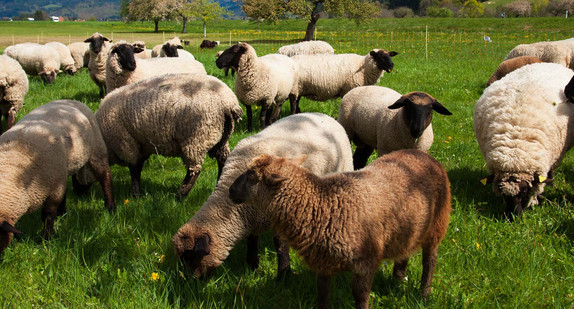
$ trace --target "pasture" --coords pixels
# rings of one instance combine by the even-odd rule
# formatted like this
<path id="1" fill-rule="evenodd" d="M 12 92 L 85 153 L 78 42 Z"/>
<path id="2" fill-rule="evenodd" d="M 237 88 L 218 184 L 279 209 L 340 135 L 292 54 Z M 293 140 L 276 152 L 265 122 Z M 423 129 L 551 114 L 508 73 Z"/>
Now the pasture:
<path id="1" fill-rule="evenodd" d="M 405 307 L 457 308 L 464 307 L 541 308 L 571 308 L 574 304 L 574 157 L 569 153 L 558 170 L 553 187 L 547 187 L 540 204 L 510 225 L 503 216 L 503 200 L 494 195 L 491 187 L 482 185 L 479 180 L 487 176 L 485 164 L 474 135 L 472 118 L 475 104 L 484 89 L 484 84 L 509 50 L 517 44 L 574 37 L 572 20 L 559 18 L 489 19 L 430 19 L 378 20 L 361 26 L 347 20 L 319 20 L 317 38 L 328 41 L 338 53 L 367 54 L 373 47 L 397 51 L 394 71 L 383 76 L 379 84 L 402 92 L 425 91 L 437 99 L 454 114 L 449 117 L 435 114 L 433 122 L 435 138 L 430 153 L 446 167 L 451 182 L 453 211 L 447 234 L 440 247 L 431 296 L 427 302 L 421 299 L 418 288 L 422 270 L 420 254 L 414 255 L 407 269 L 407 280 L 397 285 L 392 276 L 392 263 L 383 263 L 373 285 L 370 299 L 372 308 Z M 130 195 L 129 169 L 117 166 L 112 168 L 117 211 L 113 215 L 104 210 L 102 193 L 98 184 L 93 185 L 88 196 L 77 197 L 68 185 L 67 212 L 56 221 L 56 234 L 48 241 L 42 240 L 40 212 L 24 216 L 15 226 L 25 233 L 21 240 L 13 241 L 0 258 L 0 307 L 5 308 L 157 308 L 176 307 L 199 308 L 310 308 L 316 303 L 315 276 L 292 251 L 293 276 L 281 281 L 276 281 L 276 260 L 269 231 L 260 238 L 260 267 L 252 272 L 245 262 L 246 243 L 241 241 L 209 280 L 199 280 L 183 270 L 173 256 L 171 237 L 201 206 L 215 187 L 217 172 L 216 161 L 206 158 L 201 174 L 189 196 L 182 201 L 175 200 L 177 189 L 186 174 L 181 159 L 152 156 L 144 167 L 141 183 L 143 194 L 138 200 Z M 259 55 L 275 52 L 280 46 L 298 41 L 304 34 L 305 22 L 289 20 L 276 25 L 259 25 L 243 21 L 221 21 L 208 26 L 208 39 L 222 41 L 216 49 L 199 50 L 201 26 L 199 22 L 190 22 L 188 34 L 177 33 L 182 25 L 161 22 L 162 33 L 155 34 L 151 23 L 0 22 L 0 50 L 13 43 L 28 41 L 44 43 L 55 40 L 65 43 L 81 41 L 96 30 L 115 40 L 146 40 L 149 48 L 176 35 L 191 42 L 187 47 L 205 67 L 208 73 L 221 79 L 233 89 L 233 80 L 215 66 L 215 53 L 238 41 L 252 44 Z M 45 86 L 38 77 L 30 77 L 30 88 L 19 118 L 34 108 L 52 100 L 63 98 L 80 100 L 96 111 L 99 101 L 97 86 L 91 81 L 85 68 L 74 76 L 58 75 L 54 84 Z M 354 305 L 348 273 L 333 279 L 331 302 L 333 308 L 349 308 Z M 336 118 L 340 99 L 319 103 L 302 98 L 300 105 L 303 112 L 321 112 Z M 249 134 L 244 116 L 231 138 L 231 148 Z M 289 116 L 289 104 L 283 104 L 282 117 Z M 485 44 L 484 35 L 493 41 Z"/>

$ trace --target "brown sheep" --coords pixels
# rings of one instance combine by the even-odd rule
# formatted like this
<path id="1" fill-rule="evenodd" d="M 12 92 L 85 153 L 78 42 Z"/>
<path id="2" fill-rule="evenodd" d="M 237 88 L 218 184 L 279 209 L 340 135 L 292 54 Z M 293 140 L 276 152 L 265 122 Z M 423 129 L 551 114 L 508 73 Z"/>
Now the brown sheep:
<path id="1" fill-rule="evenodd" d="M 393 276 L 400 281 L 405 277 L 409 256 L 423 247 L 421 290 L 423 298 L 429 295 L 439 245 L 447 230 L 450 210 L 450 194 L 449 181 L 445 170 L 439 162 L 424 152 L 410 149 L 397 151 L 380 157 L 364 169 L 352 172 L 334 173 L 323 176 L 318 176 L 299 166 L 302 159 L 288 159 L 265 155 L 255 158 L 247 171 L 237 178 L 229 190 L 230 198 L 237 203 L 245 202 L 252 204 L 266 215 L 277 234 L 288 242 L 317 274 L 318 308 L 328 308 L 331 276 L 347 270 L 353 272 L 352 289 L 357 308 L 367 308 L 373 278 L 383 259 L 394 260 Z"/>
<path id="2" fill-rule="evenodd" d="M 503 61 L 498 67 L 487 82 L 486 87 L 490 86 L 491 84 L 507 75 L 509 73 L 525 65 L 535 63 L 539 63 L 544 62 L 540 58 L 531 56 L 522 56 L 513 58 Z"/>

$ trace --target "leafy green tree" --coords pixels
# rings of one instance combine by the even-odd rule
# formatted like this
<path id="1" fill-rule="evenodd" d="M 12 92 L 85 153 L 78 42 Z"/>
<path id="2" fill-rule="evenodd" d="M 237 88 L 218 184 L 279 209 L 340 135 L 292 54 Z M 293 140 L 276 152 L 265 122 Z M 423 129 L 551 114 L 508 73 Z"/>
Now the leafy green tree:
<path id="1" fill-rule="evenodd" d="M 166 19 L 170 17 L 177 7 L 178 3 L 177 0 L 129 0 L 129 4 L 127 6 L 128 18 L 131 20 L 150 20 L 154 22 L 155 26 L 155 32 L 159 32 L 159 22 Z"/>
<path id="2" fill-rule="evenodd" d="M 375 0 L 239 0 L 242 5 L 242 9 L 248 17 L 258 20 L 265 20 L 272 23 L 289 15 L 294 15 L 307 19 L 308 23 L 304 40 L 312 40 L 317 24 L 322 12 L 336 17 L 345 16 L 354 19 L 359 23 L 367 20 L 373 17 L 380 11 L 379 1 Z"/>
<path id="3" fill-rule="evenodd" d="M 476 0 L 467 0 L 466 3 L 465 1 L 461 10 L 466 16 L 471 17 L 479 17 L 483 15 L 484 13 L 484 7 L 481 3 Z"/>
<path id="4" fill-rule="evenodd" d="M 183 22 L 182 33 L 186 33 L 186 28 L 187 22 L 190 18 L 192 19 L 201 20 L 203 23 L 204 38 L 206 35 L 207 23 L 216 20 L 224 18 L 222 17 L 233 15 L 230 11 L 222 7 L 216 2 L 212 0 L 179 0 L 179 2 L 176 10 L 177 14 L 181 17 Z"/>

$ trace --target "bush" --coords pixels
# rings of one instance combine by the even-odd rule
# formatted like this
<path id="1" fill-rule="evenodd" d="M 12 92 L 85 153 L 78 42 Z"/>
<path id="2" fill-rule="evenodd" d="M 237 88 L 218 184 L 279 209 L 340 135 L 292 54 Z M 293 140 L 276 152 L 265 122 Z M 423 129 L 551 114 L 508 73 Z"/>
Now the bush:
<path id="1" fill-rule="evenodd" d="M 520 0 L 504 5 L 503 8 L 506 16 L 511 17 L 526 17 L 531 16 L 532 10 L 532 6 L 530 2 L 525 0 Z"/>
<path id="2" fill-rule="evenodd" d="M 411 8 L 407 7 L 401 7 L 394 9 L 393 13 L 396 18 L 414 17 L 414 12 Z"/>
<path id="3" fill-rule="evenodd" d="M 482 16 L 484 12 L 484 7 L 481 3 L 476 0 L 467 0 L 466 3 L 465 1 L 461 10 L 464 15 L 464 16 L 473 18 Z"/>
<path id="4" fill-rule="evenodd" d="M 449 17 L 453 17 L 454 14 L 453 13 L 450 9 L 443 7 L 429 7 L 427 10 L 427 16 L 432 17 L 441 17 L 445 18 Z"/>
<path id="5" fill-rule="evenodd" d="M 566 10 L 570 14 L 574 13 L 574 0 L 563 0 L 561 1 L 550 1 L 547 6 L 545 12 L 553 16 L 561 16 L 565 15 Z"/>

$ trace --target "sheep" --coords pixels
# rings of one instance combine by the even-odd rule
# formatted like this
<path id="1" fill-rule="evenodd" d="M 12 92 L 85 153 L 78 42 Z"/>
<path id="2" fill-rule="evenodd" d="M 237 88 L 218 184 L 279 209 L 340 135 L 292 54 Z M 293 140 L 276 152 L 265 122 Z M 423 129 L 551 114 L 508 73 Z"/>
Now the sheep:
<path id="1" fill-rule="evenodd" d="M 0 180 L 0 190 L 3 194 L 0 200 L 0 253 L 8 246 L 14 233 L 20 233 L 14 226 L 20 217 L 26 213 L 37 211 L 43 204 L 42 212 L 43 232 L 44 238 L 49 238 L 54 232 L 54 222 L 57 216 L 65 212 L 65 198 L 68 175 L 72 175 L 74 185 L 78 181 L 75 175 L 80 169 L 88 168 L 99 181 L 103 189 L 105 206 L 110 212 L 116 208 L 112 190 L 111 172 L 108 164 L 106 148 L 92 111 L 81 102 L 70 100 L 56 100 L 43 105 L 33 110 L 25 116 L 10 129 L 0 136 L 0 166 L 3 174 Z"/>
<path id="2" fill-rule="evenodd" d="M 239 99 L 246 107 L 248 131 L 252 131 L 252 105 L 261 105 L 260 120 L 260 124 L 261 130 L 278 118 L 282 103 L 289 98 L 292 105 L 298 94 L 298 76 L 296 63 L 290 58 L 284 55 L 272 54 L 258 57 L 254 48 L 246 43 L 239 43 L 230 47 L 223 52 L 216 61 L 217 67 L 221 69 L 225 67 L 231 67 L 237 72 L 237 76 L 235 80 L 235 91 Z"/>
<path id="3" fill-rule="evenodd" d="M 525 65 L 535 63 L 539 63 L 544 62 L 537 57 L 527 56 L 520 56 L 515 58 L 514 58 L 503 61 L 489 79 L 486 84 L 486 87 L 490 86 L 494 82 L 500 79 L 509 73 Z"/>
<path id="4" fill-rule="evenodd" d="M 89 44 L 84 42 L 75 42 L 68 45 L 67 46 L 70 51 L 71 55 L 74 60 L 74 64 L 77 71 L 83 67 L 88 67 L 89 63 Z"/>
<path id="5" fill-rule="evenodd" d="M 474 114 L 474 131 L 490 176 L 486 179 L 492 183 L 494 192 L 503 197 L 506 204 L 505 214 L 509 220 L 513 220 L 513 215 L 517 217 L 526 209 L 538 203 L 537 196 L 543 193 L 545 184 L 551 182 L 556 169 L 567 151 L 574 145 L 574 124 L 571 120 L 574 116 L 574 88 L 573 71 L 558 64 L 550 63 L 535 63 L 521 68 L 510 73 L 487 88 L 476 104 Z"/>
<path id="6" fill-rule="evenodd" d="M 530 44 L 522 44 L 518 45 L 511 50 L 506 57 L 505 60 L 512 59 L 521 56 L 528 56 L 537 57 L 544 62 L 557 63 L 569 68 L 574 69 L 574 62 L 572 61 L 574 50 L 568 44 L 563 41 L 552 41 L 550 42 L 538 42 Z"/>
<path id="7" fill-rule="evenodd" d="M 190 58 L 195 60 L 194 56 L 190 53 L 184 50 L 181 41 L 177 36 L 172 39 L 167 41 L 163 44 L 157 45 L 152 49 L 152 58 L 159 57 L 171 57 Z"/>
<path id="8" fill-rule="evenodd" d="M 171 73 L 190 73 L 207 74 L 203 64 L 195 60 L 189 59 L 167 58 L 140 59 L 135 56 L 134 47 L 129 44 L 120 44 L 114 46 L 109 54 L 106 66 L 106 89 L 110 92 L 117 88 L 151 77 Z"/>
<path id="9" fill-rule="evenodd" d="M 201 44 L 200 43 L 200 48 L 214 48 L 219 45 L 219 41 L 217 41 L 203 40 Z"/>
<path id="10" fill-rule="evenodd" d="M 299 55 L 291 57 L 297 63 L 299 70 L 299 94 L 296 100 L 292 104 L 291 108 L 299 112 L 299 103 L 301 96 L 318 101 L 324 101 L 338 97 L 342 97 L 353 88 L 361 86 L 373 85 L 378 83 L 384 71 L 391 72 L 394 66 L 391 58 L 399 54 L 393 50 L 389 52 L 385 50 L 374 49 L 365 56 L 354 54 L 340 54 L 334 55 L 328 54 L 306 55 Z"/>
<path id="11" fill-rule="evenodd" d="M 356 308 L 367 308 L 373 279 L 383 259 L 392 259 L 394 263 L 393 275 L 400 282 L 405 276 L 409 257 L 421 247 L 423 252 L 422 263 L 423 269 L 420 287 L 424 299 L 429 295 L 440 242 L 446 234 L 450 212 L 450 187 L 446 171 L 440 163 L 425 152 L 410 149 L 397 151 L 380 157 L 368 166 L 358 171 L 337 173 L 320 176 L 299 165 L 305 158 L 287 159 L 265 154 L 254 159 L 246 172 L 239 176 L 229 188 L 229 198 L 236 203 L 250 203 L 268 218 L 275 231 L 293 247 L 311 269 L 317 272 L 318 308 L 328 308 L 331 277 L 343 271 L 353 272 L 352 288 Z"/>
<path id="12" fill-rule="evenodd" d="M 231 70 L 231 75 L 234 76 L 235 74 L 235 70 L 231 67 L 223 67 L 224 73 L 227 78 L 229 70 Z M 220 57 L 223 52 L 224 51 L 218 51 L 215 56 L 216 59 Z"/>
<path id="13" fill-rule="evenodd" d="M 151 54 L 152 50 L 150 49 L 146 49 L 146 45 L 145 42 L 141 41 L 135 41 L 131 44 L 134 48 L 134 52 L 136 53 L 136 57 L 137 57 L 141 59 L 148 59 L 152 58 Z"/>
<path id="14" fill-rule="evenodd" d="M 106 93 L 105 85 L 106 81 L 106 63 L 108 56 L 110 50 L 112 46 L 111 41 L 99 33 L 97 32 L 83 42 L 89 43 L 89 51 L 90 55 L 88 67 L 90 77 L 99 88 L 99 92 L 100 98 L 104 97 Z"/>
<path id="15" fill-rule="evenodd" d="M 54 48 L 58 52 L 60 59 L 60 69 L 68 74 L 73 75 L 77 70 L 75 64 L 74 58 L 73 58 L 69 49 L 67 46 L 59 42 L 49 42 L 44 45 Z"/>
<path id="16" fill-rule="evenodd" d="M 338 121 L 345 129 L 349 137 L 357 146 L 354 156 L 354 168 L 359 169 L 365 166 L 374 148 L 376 148 L 379 156 L 395 150 L 413 148 L 428 152 L 433 142 L 433 131 L 431 122 L 433 114 L 433 110 L 444 115 L 453 115 L 445 107 L 429 94 L 422 92 L 411 92 L 403 95 L 389 88 L 377 86 L 364 86 L 355 88 L 348 92 L 341 101 L 338 117 Z"/>
<path id="17" fill-rule="evenodd" d="M 205 74 L 165 74 L 121 87 L 109 93 L 101 103 L 95 115 L 107 145 L 111 163 L 129 167 L 132 183 L 132 192 L 134 196 L 140 196 L 140 177 L 143 165 L 151 154 L 160 154 L 166 156 L 180 156 L 186 165 L 187 173 L 178 191 L 178 197 L 183 198 L 189 193 L 201 171 L 203 161 L 206 153 L 217 160 L 220 174 L 229 152 L 228 140 L 233 131 L 235 122 L 240 118 L 242 110 L 232 90 L 225 84 L 216 78 Z"/>
<path id="18" fill-rule="evenodd" d="M 231 249 L 242 239 L 248 236 L 247 259 L 248 265 L 255 269 L 258 265 L 257 248 L 257 235 L 270 228 L 269 221 L 251 206 L 246 204 L 235 205 L 228 197 L 229 186 L 247 167 L 251 160 L 261 154 L 266 153 L 289 157 L 307 155 L 307 160 L 302 164 L 308 169 L 319 174 L 352 170 L 352 151 L 344 129 L 330 116 L 317 113 L 305 113 L 286 117 L 258 133 L 240 141 L 229 155 L 220 178 L 214 191 L 203 205 L 189 221 L 183 225 L 173 237 L 172 242 L 176 256 L 189 266 L 197 277 L 207 276 L 226 259 Z M 290 268 L 288 246 L 276 238 L 278 261 L 278 275 L 288 274 Z"/>
<path id="19" fill-rule="evenodd" d="M 16 121 L 16 115 L 22 107 L 24 103 L 24 98 L 28 91 L 29 87 L 29 82 L 26 74 L 19 63 L 15 60 L 6 55 L 0 55 L 0 109 L 1 113 L 0 118 L 4 117 L 6 121 L 6 130 L 10 129 Z M 2 129 L 0 125 L 0 134 L 2 134 Z"/>
<path id="20" fill-rule="evenodd" d="M 334 48 L 328 43 L 324 41 L 303 41 L 295 44 L 283 46 L 278 49 L 277 53 L 285 55 L 290 57 L 292 56 L 301 55 L 324 54 L 334 54 Z"/>
<path id="21" fill-rule="evenodd" d="M 39 75 L 46 84 L 52 84 L 60 70 L 60 58 L 58 52 L 53 48 L 35 43 L 22 43 L 6 47 L 3 53 L 18 61 L 26 73 L 30 75 Z"/>

